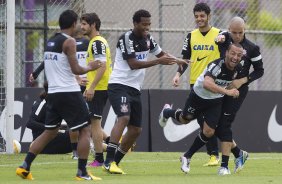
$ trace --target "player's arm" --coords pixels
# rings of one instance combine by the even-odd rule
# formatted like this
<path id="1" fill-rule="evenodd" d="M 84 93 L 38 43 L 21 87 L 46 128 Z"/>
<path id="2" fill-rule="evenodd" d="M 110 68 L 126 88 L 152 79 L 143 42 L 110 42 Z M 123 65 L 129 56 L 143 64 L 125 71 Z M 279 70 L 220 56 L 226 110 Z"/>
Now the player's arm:
<path id="1" fill-rule="evenodd" d="M 182 52 L 181 51 L 182 57 L 183 59 L 188 60 L 191 58 L 191 50 L 192 52 L 190 40 L 191 40 L 191 33 L 188 33 L 188 34 L 185 39 L 183 43 Z M 181 75 L 185 72 L 188 67 L 188 62 L 187 64 L 179 65 L 178 69 L 174 77 L 173 78 L 172 82 L 174 87 L 178 87 L 180 83 L 180 79 Z"/>
<path id="2" fill-rule="evenodd" d="M 259 47 L 257 46 L 255 46 L 251 52 L 251 62 L 254 69 L 249 75 L 248 78 L 248 83 L 250 83 L 262 77 L 264 73 L 263 63 L 262 58 Z"/>
<path id="3" fill-rule="evenodd" d="M 205 75 L 203 86 L 206 89 L 214 93 L 218 93 L 229 96 L 238 97 L 239 95 L 239 91 L 236 89 L 235 88 L 231 89 L 227 89 L 217 85 L 215 82 L 215 79 L 209 75 Z"/>
<path id="4" fill-rule="evenodd" d="M 85 92 L 85 96 L 87 101 L 93 100 L 92 99 L 93 97 L 95 92 L 95 88 L 102 78 L 106 70 L 106 61 L 107 63 L 106 54 L 106 48 L 105 44 L 100 41 L 96 40 L 98 41 L 94 41 L 92 47 L 92 53 L 95 59 L 94 63 L 95 62 L 101 62 L 101 67 L 96 70 L 96 74 L 94 79 L 92 79 L 94 80 L 89 82 L 91 82 L 90 86 Z"/>
<path id="5" fill-rule="evenodd" d="M 180 62 L 177 58 L 174 57 L 167 54 L 162 53 L 162 51 L 160 47 L 154 42 L 153 43 L 151 38 L 150 41 L 150 52 L 157 56 L 159 56 L 159 58 L 153 60 L 147 61 L 140 61 L 136 59 L 136 55 L 134 47 L 134 43 L 129 36 L 129 39 L 121 38 L 118 43 L 119 44 L 118 46 L 121 50 L 123 58 L 123 59 L 127 61 L 129 66 L 132 70 L 138 69 L 147 68 L 160 64 L 165 65 L 171 65 Z"/>
<path id="6" fill-rule="evenodd" d="M 81 67 L 78 63 L 76 56 L 76 44 L 75 39 L 71 38 L 68 38 L 63 44 L 63 52 L 65 53 L 67 57 L 72 71 L 75 75 L 79 75 L 87 73 L 89 71 L 94 70 L 100 67 L 101 64 L 97 62 L 98 63 L 92 62 L 90 62 L 87 67 Z"/>
<path id="7" fill-rule="evenodd" d="M 42 62 L 35 70 L 35 71 L 31 73 L 29 77 L 29 81 L 32 82 L 37 79 L 38 76 L 44 68 L 44 62 Z"/>

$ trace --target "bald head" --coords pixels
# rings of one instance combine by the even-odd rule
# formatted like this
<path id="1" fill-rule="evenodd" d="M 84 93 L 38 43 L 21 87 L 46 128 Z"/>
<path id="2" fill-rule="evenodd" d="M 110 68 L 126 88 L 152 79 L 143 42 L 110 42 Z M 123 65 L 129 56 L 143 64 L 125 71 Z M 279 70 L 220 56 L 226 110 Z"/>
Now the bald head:
<path id="1" fill-rule="evenodd" d="M 232 26 L 241 26 L 245 27 L 245 22 L 241 17 L 235 16 L 237 17 L 233 17 L 230 22 L 229 27 Z"/>
<path id="2" fill-rule="evenodd" d="M 238 16 L 234 17 L 233 17 L 230 22 L 229 27 L 229 31 L 232 38 L 235 43 L 239 43 L 244 39 L 245 29 L 245 21 L 240 17 L 236 17 Z"/>

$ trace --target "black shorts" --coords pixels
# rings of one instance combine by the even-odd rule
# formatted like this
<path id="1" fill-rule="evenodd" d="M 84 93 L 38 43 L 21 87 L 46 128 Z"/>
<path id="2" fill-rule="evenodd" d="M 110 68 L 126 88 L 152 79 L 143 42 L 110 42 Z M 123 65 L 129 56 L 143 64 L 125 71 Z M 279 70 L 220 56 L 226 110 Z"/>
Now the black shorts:
<path id="1" fill-rule="evenodd" d="M 45 126 L 46 129 L 54 129 L 60 126 L 61 123 L 63 119 L 65 120 L 69 127 L 72 131 L 78 130 L 88 125 L 89 123 L 89 112 L 88 107 L 81 93 L 82 92 L 62 92 L 60 93 L 56 93 L 48 94 L 47 99 L 46 113 Z"/>
<path id="2" fill-rule="evenodd" d="M 198 116 L 204 117 L 204 121 L 212 128 L 214 129 L 217 127 L 220 117 L 221 113 L 222 99 L 224 98 L 208 99 L 204 99 L 200 97 L 192 90 L 191 91 L 187 100 L 185 106 L 183 110 L 183 117 L 192 116 L 194 119 L 200 117 Z"/>
<path id="3" fill-rule="evenodd" d="M 120 84 L 109 84 L 108 87 L 108 94 L 109 100 L 114 110 L 114 111 L 118 117 L 125 116 L 130 116 L 130 119 L 129 124 L 137 127 L 141 127 L 142 125 L 142 109 L 141 96 L 141 92 L 138 90 L 134 88 Z"/>
<path id="4" fill-rule="evenodd" d="M 103 110 L 107 101 L 108 97 L 108 95 L 107 90 L 98 90 L 96 91 L 95 91 L 93 99 L 89 102 L 87 102 L 89 107 L 90 115 L 90 116 L 95 118 L 96 119 L 100 119 L 102 118 Z"/>

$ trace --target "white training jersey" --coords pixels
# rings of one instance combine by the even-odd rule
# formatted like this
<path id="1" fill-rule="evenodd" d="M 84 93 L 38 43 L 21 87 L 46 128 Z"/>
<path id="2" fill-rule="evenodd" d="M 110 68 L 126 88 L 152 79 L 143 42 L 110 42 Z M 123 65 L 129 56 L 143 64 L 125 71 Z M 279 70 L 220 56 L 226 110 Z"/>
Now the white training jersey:
<path id="1" fill-rule="evenodd" d="M 240 76 L 238 74 L 242 71 L 242 67 L 239 63 L 234 70 L 230 70 L 226 67 L 224 58 L 220 58 L 208 64 L 206 68 L 197 79 L 193 87 L 194 92 L 200 97 L 204 99 L 214 99 L 223 97 L 224 95 L 220 93 L 215 93 L 209 90 L 205 89 L 203 85 L 205 76 L 209 76 L 212 77 L 217 85 L 226 88 L 236 77 Z"/>
<path id="2" fill-rule="evenodd" d="M 121 84 L 132 87 L 138 90 L 141 90 L 145 75 L 145 69 L 136 69 L 132 70 L 129 66 L 127 60 L 132 58 L 136 58 L 140 62 L 148 60 L 148 54 L 151 53 L 157 56 L 163 50 L 159 46 L 155 41 L 151 35 L 147 35 L 147 38 L 141 37 L 137 37 L 132 31 L 128 31 L 122 35 L 119 39 L 117 44 L 116 51 L 115 61 L 112 73 L 110 77 L 109 83 L 116 83 Z"/>
<path id="3" fill-rule="evenodd" d="M 72 73 L 70 65 L 67 56 L 63 52 L 62 50 L 64 41 L 71 36 L 61 33 L 56 33 L 55 35 L 48 40 L 45 52 L 44 53 L 44 58 L 45 72 L 48 83 L 48 93 L 69 92 L 79 92 L 80 88 L 77 82 L 74 74 Z"/>

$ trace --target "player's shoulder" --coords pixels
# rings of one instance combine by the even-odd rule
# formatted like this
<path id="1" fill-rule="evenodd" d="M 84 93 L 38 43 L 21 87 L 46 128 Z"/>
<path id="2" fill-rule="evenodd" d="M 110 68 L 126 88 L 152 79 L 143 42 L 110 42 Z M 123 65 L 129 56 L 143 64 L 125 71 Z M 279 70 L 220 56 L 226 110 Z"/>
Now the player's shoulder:
<path id="1" fill-rule="evenodd" d="M 245 37 L 243 41 L 243 44 L 251 48 L 258 47 L 256 43 L 252 42 L 252 41 Z"/>

